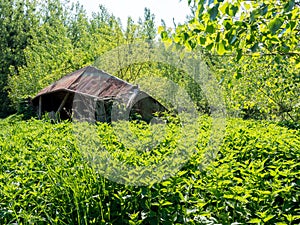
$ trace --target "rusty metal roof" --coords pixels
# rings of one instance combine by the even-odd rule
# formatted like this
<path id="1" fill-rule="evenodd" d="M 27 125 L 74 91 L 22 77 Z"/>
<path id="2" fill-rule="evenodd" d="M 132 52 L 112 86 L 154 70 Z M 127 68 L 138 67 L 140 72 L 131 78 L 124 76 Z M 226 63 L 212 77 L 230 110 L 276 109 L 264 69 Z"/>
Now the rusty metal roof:
<path id="1" fill-rule="evenodd" d="M 67 91 L 77 93 L 84 94 L 96 97 L 101 99 L 108 98 L 112 98 L 117 96 L 128 95 L 128 93 L 137 88 L 137 87 L 107 73 L 92 66 L 88 66 L 83 68 L 69 74 L 65 76 L 48 86 L 41 90 L 32 100 L 33 104 L 36 105 L 38 97 L 61 91 Z"/>

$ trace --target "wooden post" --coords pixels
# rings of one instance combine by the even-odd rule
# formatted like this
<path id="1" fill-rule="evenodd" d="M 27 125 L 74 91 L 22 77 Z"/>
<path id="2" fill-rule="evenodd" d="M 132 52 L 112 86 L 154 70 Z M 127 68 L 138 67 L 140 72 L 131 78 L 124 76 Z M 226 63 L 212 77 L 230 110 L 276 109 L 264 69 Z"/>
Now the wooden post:
<path id="1" fill-rule="evenodd" d="M 41 119 L 42 113 L 42 96 L 39 97 L 39 102 L 38 115 L 38 119 Z"/>
<path id="2" fill-rule="evenodd" d="M 65 104 L 68 98 L 69 94 L 69 93 L 68 91 L 64 98 L 59 107 L 56 113 L 56 115 L 59 113 Z"/>

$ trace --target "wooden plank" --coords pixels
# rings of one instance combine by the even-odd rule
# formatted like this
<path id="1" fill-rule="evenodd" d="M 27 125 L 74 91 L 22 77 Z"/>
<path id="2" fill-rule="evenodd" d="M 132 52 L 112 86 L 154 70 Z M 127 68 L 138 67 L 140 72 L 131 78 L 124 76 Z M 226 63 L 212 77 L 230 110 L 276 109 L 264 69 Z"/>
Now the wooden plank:
<path id="1" fill-rule="evenodd" d="M 65 104 L 69 96 L 69 92 L 68 91 L 64 98 L 59 107 L 56 113 L 57 115 L 59 113 Z"/>

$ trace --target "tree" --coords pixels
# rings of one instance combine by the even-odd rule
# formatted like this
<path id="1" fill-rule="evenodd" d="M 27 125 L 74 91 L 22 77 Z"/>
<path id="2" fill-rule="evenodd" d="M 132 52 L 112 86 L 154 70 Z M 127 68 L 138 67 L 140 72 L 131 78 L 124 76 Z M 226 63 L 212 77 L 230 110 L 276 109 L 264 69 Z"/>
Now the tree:
<path id="1" fill-rule="evenodd" d="M 154 40 L 157 34 L 157 32 L 155 24 L 155 15 L 151 13 L 150 9 L 149 8 L 145 8 L 144 11 L 144 20 L 141 19 L 141 17 L 139 21 L 140 29 L 139 35 L 140 34 L 143 40 L 152 41 Z"/>
<path id="2" fill-rule="evenodd" d="M 239 0 L 227 1 L 219 0 L 187 0 L 193 11 L 193 16 L 187 24 L 177 26 L 176 31 L 171 34 L 162 27 L 160 27 L 161 38 L 167 42 L 172 41 L 189 49 L 200 49 L 211 69 L 219 80 L 221 86 L 226 94 L 228 112 L 233 116 L 238 115 L 244 118 L 269 119 L 280 121 L 291 121 L 297 124 L 300 120 L 300 107 L 299 100 L 300 84 L 299 80 L 300 60 L 300 0 L 294 0 L 245 1 Z"/>
<path id="3" fill-rule="evenodd" d="M 48 1 L 43 5 L 39 5 L 40 9 L 40 27 L 32 32 L 32 39 L 29 45 L 24 50 L 24 56 L 26 60 L 26 64 L 18 66 L 16 71 L 10 66 L 11 74 L 8 81 L 9 92 L 9 96 L 16 108 L 23 100 L 33 96 L 35 94 L 45 86 L 51 83 L 55 79 L 60 78 L 64 73 L 72 71 L 74 63 L 72 59 L 73 54 L 72 49 L 73 51 L 71 40 L 67 38 L 67 28 L 64 24 L 64 10 L 59 1 L 53 0 L 55 1 Z"/>
<path id="4" fill-rule="evenodd" d="M 36 1 L 30 1 L 12 0 L 10 1 L 0 0 L 0 28 L 1 32 L 0 37 L 0 66 L 0 118 L 8 115 L 14 111 L 13 107 L 8 95 L 9 88 L 7 88 L 8 77 L 10 73 L 10 68 L 14 71 L 14 75 L 18 73 L 18 67 L 22 66 L 26 64 L 26 59 L 24 53 L 24 49 L 29 45 L 32 38 L 32 30 L 36 29 L 39 25 L 39 21 L 36 16 L 37 5 Z"/>
<path id="5" fill-rule="evenodd" d="M 26 64 L 18 67 L 16 71 L 12 70 L 12 74 L 9 78 L 8 84 L 9 90 L 9 97 L 17 109 L 23 100 L 33 97 L 39 91 L 46 86 L 68 73 L 83 67 L 94 63 L 95 59 L 104 52 L 116 47 L 124 39 L 120 24 L 113 16 L 107 13 L 106 9 L 100 6 L 100 12 L 94 14 L 91 20 L 88 19 L 84 10 L 81 5 L 77 4 L 71 9 L 67 8 L 58 0 L 52 0 L 40 5 L 40 26 L 32 34 L 32 39 L 30 43 L 24 50 L 24 56 L 26 60 Z"/>
<path id="6" fill-rule="evenodd" d="M 135 61 L 130 53 L 132 50 L 130 45 L 135 45 L 133 49 L 137 50 L 136 46 L 140 44 L 145 42 L 153 44 L 155 38 L 157 33 L 155 26 L 155 17 L 148 8 L 145 8 L 144 13 L 144 18 L 139 18 L 138 23 L 135 23 L 131 17 L 128 17 L 126 26 L 124 30 L 119 33 L 113 36 L 115 40 L 119 40 L 119 43 L 114 47 L 121 47 L 114 50 L 115 54 L 114 53 L 109 56 L 104 54 L 104 56 L 99 58 L 96 62 L 96 66 L 100 67 L 106 71 L 122 79 L 132 82 L 141 76 L 146 74 L 150 72 L 151 63 L 143 63 L 133 64 L 130 62 Z M 145 57 L 143 50 L 143 43 L 142 45 L 140 58 L 142 62 Z M 115 52 L 120 50 L 122 52 Z M 129 66 L 122 66 L 127 65 Z"/>
<path id="7" fill-rule="evenodd" d="M 300 19 L 300 0 L 283 0 L 253 1 L 235 0 L 231 1 L 209 0 L 188 0 L 189 4 L 194 6 L 195 10 L 193 19 L 188 23 L 184 25 L 178 26 L 173 38 L 175 42 L 185 45 L 188 48 L 195 48 L 195 46 L 200 45 L 213 54 L 217 54 L 222 55 L 227 53 L 234 54 L 239 61 L 243 55 L 253 53 L 286 55 L 290 57 L 294 57 L 300 67 L 300 47 L 299 43 L 300 37 L 299 23 Z"/>

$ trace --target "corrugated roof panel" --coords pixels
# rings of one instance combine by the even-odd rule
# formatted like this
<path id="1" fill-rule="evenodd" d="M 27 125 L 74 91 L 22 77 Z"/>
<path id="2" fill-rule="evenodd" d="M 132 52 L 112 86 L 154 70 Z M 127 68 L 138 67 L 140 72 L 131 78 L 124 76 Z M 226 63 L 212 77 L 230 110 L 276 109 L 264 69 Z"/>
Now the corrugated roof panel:
<path id="1" fill-rule="evenodd" d="M 67 75 L 45 88 L 38 93 L 33 100 L 33 103 L 36 103 L 36 98 L 42 95 L 47 94 L 61 90 L 76 92 L 86 94 L 100 98 L 114 97 L 120 95 L 128 95 L 128 92 L 136 87 L 120 79 L 108 74 L 103 71 L 91 66 L 88 66 Z"/>
<path id="2" fill-rule="evenodd" d="M 57 81 L 43 89 L 39 92 L 35 98 L 39 96 L 47 93 L 56 91 L 66 89 L 68 90 L 71 85 L 81 76 L 85 69 L 86 68 L 81 68 L 83 69 L 78 70 L 63 77 Z"/>

